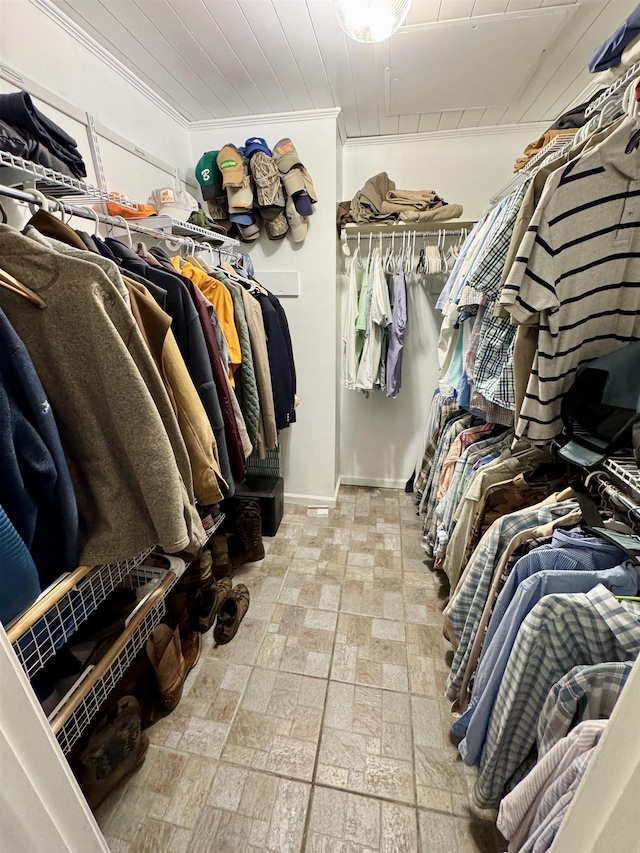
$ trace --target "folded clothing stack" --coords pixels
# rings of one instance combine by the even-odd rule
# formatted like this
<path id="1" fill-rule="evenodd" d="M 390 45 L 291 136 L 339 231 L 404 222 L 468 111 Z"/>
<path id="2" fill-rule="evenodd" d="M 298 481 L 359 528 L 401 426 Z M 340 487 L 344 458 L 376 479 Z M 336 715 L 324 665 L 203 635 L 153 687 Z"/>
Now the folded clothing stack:
<path id="1" fill-rule="evenodd" d="M 338 207 L 338 229 L 348 222 L 394 221 L 411 222 L 440 221 L 459 218 L 464 211 L 460 204 L 448 204 L 432 190 L 399 190 L 385 171 L 370 178 L 350 202 L 342 202 Z"/>
<path id="2" fill-rule="evenodd" d="M 287 138 L 281 139 L 271 151 L 265 139 L 251 136 L 240 149 L 230 142 L 218 150 L 204 152 L 196 167 L 196 175 L 211 218 L 230 232 L 237 228 L 239 238 L 248 243 L 260 238 L 262 220 L 269 240 L 281 240 L 290 232 L 293 242 L 301 242 L 306 238 L 308 217 L 312 215 L 317 196 L 310 175 L 302 163 L 292 142 Z"/>
<path id="3" fill-rule="evenodd" d="M 29 94 L 23 90 L 15 93 L 0 94 L 0 149 L 71 177 L 80 179 L 86 176 L 86 168 L 74 139 L 35 107 Z"/>

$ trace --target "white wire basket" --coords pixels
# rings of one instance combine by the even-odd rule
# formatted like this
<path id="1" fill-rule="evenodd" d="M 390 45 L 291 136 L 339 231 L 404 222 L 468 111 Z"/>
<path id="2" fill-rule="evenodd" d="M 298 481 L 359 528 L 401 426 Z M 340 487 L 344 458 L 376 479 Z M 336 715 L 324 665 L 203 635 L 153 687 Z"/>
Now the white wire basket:
<path id="1" fill-rule="evenodd" d="M 166 612 L 165 597 L 178 579 L 174 573 L 158 567 L 140 566 L 133 570 L 127 580 L 129 586 L 142 586 L 155 580 L 157 584 L 129 617 L 125 630 L 115 641 L 110 650 L 95 667 L 84 673 L 50 717 L 51 727 L 64 753 L 68 754 L 90 724 L 95 718 L 113 690 L 142 649 L 153 630 L 161 621 Z"/>
<path id="2" fill-rule="evenodd" d="M 44 592 L 31 607 L 8 627 L 7 634 L 20 663 L 30 680 L 34 676 L 106 598 L 112 590 L 143 562 L 153 549 L 149 548 L 132 559 L 115 564 L 98 566 L 93 568 L 81 567 L 75 572 L 65 577 L 54 586 Z"/>

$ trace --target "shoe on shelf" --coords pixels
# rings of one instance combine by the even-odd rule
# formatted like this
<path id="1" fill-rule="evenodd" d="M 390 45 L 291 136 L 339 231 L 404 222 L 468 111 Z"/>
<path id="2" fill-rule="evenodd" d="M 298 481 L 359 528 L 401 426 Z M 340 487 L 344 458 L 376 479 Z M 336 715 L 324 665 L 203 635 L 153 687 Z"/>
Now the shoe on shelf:
<path id="1" fill-rule="evenodd" d="M 167 624 L 159 624 L 152 632 L 147 641 L 146 646 L 147 655 L 154 670 L 160 691 L 164 710 L 171 711 L 177 706 L 181 698 L 186 671 L 185 661 L 182 652 L 179 629 L 172 630 Z"/>
<path id="2" fill-rule="evenodd" d="M 231 593 L 232 587 L 231 577 L 224 577 L 219 580 L 211 587 L 204 589 L 201 594 L 199 604 L 199 629 L 201 633 L 206 633 L 213 625 L 222 603 L 227 596 Z"/>
<path id="3" fill-rule="evenodd" d="M 90 735 L 87 744 L 75 758 L 71 758 L 72 768 L 90 806 L 94 811 L 122 780 L 134 772 L 143 764 L 149 745 L 148 736 L 141 730 L 140 707 L 134 696 L 125 696 L 119 700 L 116 706 L 102 717 Z"/>
<path id="4" fill-rule="evenodd" d="M 250 601 L 249 589 L 244 584 L 237 584 L 223 601 L 220 607 L 214 631 L 215 648 L 231 641 L 235 636 L 242 620 L 247 612 Z"/>

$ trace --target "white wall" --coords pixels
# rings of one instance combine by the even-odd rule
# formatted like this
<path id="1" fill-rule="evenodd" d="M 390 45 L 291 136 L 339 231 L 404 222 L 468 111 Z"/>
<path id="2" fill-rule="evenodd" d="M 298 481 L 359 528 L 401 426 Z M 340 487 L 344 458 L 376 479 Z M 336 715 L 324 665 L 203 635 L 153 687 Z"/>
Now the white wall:
<path id="1" fill-rule="evenodd" d="M 28 81 L 33 81 L 83 111 L 88 111 L 101 124 L 159 158 L 184 170 L 192 166 L 188 125 L 173 111 L 164 109 L 145 87 L 113 59 L 109 59 L 89 36 L 83 35 L 81 42 L 65 26 L 63 18 L 45 4 L 32 0 L 0 0 L 0 59 L 3 65 L 25 78 L 24 88 L 29 89 Z M 136 196 L 137 201 L 147 201 L 141 195 L 168 180 L 167 174 L 155 169 L 141 187 L 140 168 L 153 168 L 137 157 L 119 149 L 114 152 L 106 141 L 102 146 L 108 188 Z M 82 126 L 48 106 L 38 103 L 39 107 L 76 138 L 88 168 L 90 183 L 95 181 L 86 134 Z M 5 92 L 21 88 L 19 79 L 12 85 L 0 79 L 0 91 Z"/>
<path id="2" fill-rule="evenodd" d="M 413 471 L 420 441 L 423 434 L 430 402 L 438 378 L 437 345 L 441 315 L 435 308 L 436 298 L 427 294 L 421 281 L 410 275 L 408 282 L 408 324 L 405 340 L 402 389 L 395 400 L 378 391 L 366 398 L 360 392 L 341 390 L 340 472 L 343 482 L 401 488 Z M 464 205 L 463 219 L 477 220 L 485 213 L 490 198 L 512 176 L 512 164 L 528 143 L 540 135 L 545 126 L 529 125 L 523 128 L 475 129 L 438 134 L 418 134 L 397 137 L 371 138 L 349 141 L 344 145 L 342 199 L 351 199 L 370 177 L 384 170 L 401 189 L 433 189 L 447 201 Z M 343 274 L 340 288 L 344 299 L 347 278 Z M 362 246 L 366 248 L 368 242 L 363 238 Z"/>
<path id="3" fill-rule="evenodd" d="M 263 136 L 271 146 L 284 136 L 292 139 L 303 162 L 311 174 L 319 199 L 309 223 L 309 231 L 303 244 L 293 244 L 287 236 L 283 242 L 270 242 L 264 233 L 259 242 L 250 245 L 249 250 L 258 279 L 261 271 L 285 271 L 296 270 L 300 272 L 300 297 L 281 299 L 291 330 L 297 374 L 298 396 L 302 399 L 297 411 L 297 422 L 281 434 L 281 453 L 285 490 L 291 500 L 300 495 L 306 502 L 333 500 L 336 482 L 337 403 L 336 398 L 336 307 L 337 299 L 335 261 L 336 234 L 335 219 L 337 169 L 336 142 L 336 110 L 327 110 L 314 113 L 290 113 L 275 117 L 260 117 L 209 122 L 192 126 L 193 163 L 197 161 L 204 151 L 220 149 L 227 141 L 241 146 L 249 136 Z"/>

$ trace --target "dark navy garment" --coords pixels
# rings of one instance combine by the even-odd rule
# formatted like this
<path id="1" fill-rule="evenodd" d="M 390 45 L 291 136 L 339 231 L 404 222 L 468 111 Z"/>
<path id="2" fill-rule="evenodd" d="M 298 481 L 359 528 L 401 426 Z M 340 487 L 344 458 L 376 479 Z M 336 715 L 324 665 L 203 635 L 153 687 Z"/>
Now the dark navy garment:
<path id="1" fill-rule="evenodd" d="M 625 48 L 640 34 L 640 3 L 620 26 L 595 52 L 589 64 L 589 71 L 594 72 L 599 72 L 619 65 Z"/>
<path id="2" fill-rule="evenodd" d="M 62 574 L 77 569 L 79 555 L 77 506 L 69 471 L 52 410 L 28 352 L 4 313 L 0 309 L 0 503 L 33 557 L 42 587 L 48 586 Z"/>
<path id="3" fill-rule="evenodd" d="M 31 555 L 1 506 L 0 507 L 0 621 L 5 626 L 30 606 L 41 592 L 37 570 Z"/>
<path id="4" fill-rule="evenodd" d="M 273 394 L 276 425 L 278 430 L 286 429 L 295 418 L 294 403 L 295 374 L 292 375 L 292 355 L 285 336 L 281 319 L 282 308 L 278 311 L 272 300 L 279 304 L 278 300 L 270 294 L 255 291 L 251 294 L 259 301 L 263 316 Z"/>

